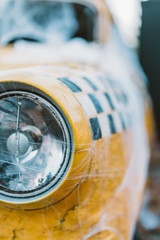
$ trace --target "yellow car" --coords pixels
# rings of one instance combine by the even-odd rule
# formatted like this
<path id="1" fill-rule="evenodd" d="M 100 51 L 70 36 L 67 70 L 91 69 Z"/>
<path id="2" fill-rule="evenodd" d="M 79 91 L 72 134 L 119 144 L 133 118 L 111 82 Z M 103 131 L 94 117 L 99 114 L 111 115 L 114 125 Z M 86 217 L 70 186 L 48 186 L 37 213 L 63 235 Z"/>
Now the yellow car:
<path id="1" fill-rule="evenodd" d="M 127 240 L 132 239 L 143 195 L 147 173 L 149 157 L 149 142 L 151 141 L 153 128 L 151 103 L 146 89 L 144 75 L 133 52 L 126 48 L 121 41 L 113 20 L 104 0 L 36 1 L 14 1 L 7 0 L 0 10 L 0 42 L 1 46 L 0 53 L 0 160 L 0 239 L 35 240 Z"/>

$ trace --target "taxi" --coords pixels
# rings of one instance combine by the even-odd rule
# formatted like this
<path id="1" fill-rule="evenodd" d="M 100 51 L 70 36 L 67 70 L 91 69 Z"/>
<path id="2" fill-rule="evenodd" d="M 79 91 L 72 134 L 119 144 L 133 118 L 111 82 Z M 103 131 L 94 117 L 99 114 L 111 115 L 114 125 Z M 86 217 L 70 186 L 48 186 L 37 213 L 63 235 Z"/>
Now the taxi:
<path id="1" fill-rule="evenodd" d="M 41 1 L 17 1 L 17 6 L 10 5 L 9 0 L 6 9 L 7 13 L 5 21 L 0 20 L 0 119 L 0 220 L 1 224 L 0 235 L 0 240 L 48 240 L 127 240 L 132 239 L 144 192 L 150 153 L 150 145 L 153 133 L 152 104 L 146 88 L 145 76 L 134 53 L 122 43 L 111 14 L 104 0 L 71 0 Z M 6 24 L 12 21 L 12 26 Z"/>

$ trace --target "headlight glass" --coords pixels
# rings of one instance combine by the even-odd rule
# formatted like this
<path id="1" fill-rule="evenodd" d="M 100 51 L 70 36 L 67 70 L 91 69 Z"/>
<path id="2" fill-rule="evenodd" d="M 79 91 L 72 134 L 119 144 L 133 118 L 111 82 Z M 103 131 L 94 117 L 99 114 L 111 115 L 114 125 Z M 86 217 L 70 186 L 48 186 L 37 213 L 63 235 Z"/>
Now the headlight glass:
<path id="1" fill-rule="evenodd" d="M 71 139 L 71 132 L 62 113 L 51 103 L 34 94 L 19 92 L 13 92 L 2 96 L 0 100 L 0 191 L 2 200 L 14 202 L 26 202 L 43 197 L 57 187 L 63 180 L 70 165 L 72 148 Z"/>

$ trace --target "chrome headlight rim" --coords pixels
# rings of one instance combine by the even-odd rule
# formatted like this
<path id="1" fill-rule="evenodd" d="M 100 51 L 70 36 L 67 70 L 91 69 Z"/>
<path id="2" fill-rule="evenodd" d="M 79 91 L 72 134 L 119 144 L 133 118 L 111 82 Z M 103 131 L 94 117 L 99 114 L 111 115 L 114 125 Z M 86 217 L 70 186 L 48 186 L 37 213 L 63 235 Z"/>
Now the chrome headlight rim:
<path id="1" fill-rule="evenodd" d="M 41 104 L 42 103 L 48 106 L 49 111 L 51 111 L 51 107 L 55 111 L 58 117 L 61 122 L 64 131 L 66 135 L 66 139 L 67 139 L 65 155 L 64 157 L 62 167 L 65 163 L 65 165 L 62 169 L 61 167 L 59 173 L 61 174 L 54 182 L 53 179 L 48 183 L 48 182 L 37 190 L 31 191 L 26 194 L 22 192 L 17 194 L 9 193 L 10 192 L 0 190 L 0 200 L 5 202 L 19 204 L 32 203 L 30 202 L 38 201 L 46 197 L 56 190 L 59 187 L 66 177 L 71 165 L 73 154 L 74 143 L 73 136 L 73 132 L 70 124 L 67 118 L 64 114 L 61 109 L 55 101 L 49 96 L 44 92 L 35 87 L 22 83 L 16 82 L 2 82 L 0 86 L 0 100 L 8 96 L 10 97 L 13 96 L 19 97 L 17 96 L 31 96 L 36 99 L 37 97 Z"/>

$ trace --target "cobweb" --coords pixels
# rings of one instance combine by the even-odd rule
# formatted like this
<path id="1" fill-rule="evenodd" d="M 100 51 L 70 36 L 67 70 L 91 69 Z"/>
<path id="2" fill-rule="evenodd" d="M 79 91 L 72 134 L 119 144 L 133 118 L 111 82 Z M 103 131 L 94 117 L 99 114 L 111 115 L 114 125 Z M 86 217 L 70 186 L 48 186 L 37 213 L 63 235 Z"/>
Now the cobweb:
<path id="1" fill-rule="evenodd" d="M 89 44 L 84 41 L 79 39 L 71 41 L 67 44 L 62 45 L 56 49 L 51 46 L 39 46 L 26 43 L 21 43 L 16 45 L 11 55 L 5 56 L 0 61 L 9 66 L 13 60 L 17 64 L 38 63 L 42 64 L 46 62 L 51 63 L 58 62 L 58 65 L 51 66 L 33 67 L 26 69 L 1 71 L 0 76 L 1 81 L 5 76 L 26 74 L 40 78 L 47 82 L 51 81 L 55 82 L 55 77 L 70 95 L 70 100 L 66 99 L 72 107 L 77 100 L 88 120 L 97 118 L 100 124 L 101 134 L 93 126 L 92 133 L 92 140 L 90 144 L 85 142 L 74 146 L 77 150 L 77 154 L 85 155 L 77 164 L 72 171 L 76 170 L 76 168 L 83 169 L 87 166 L 86 170 L 82 175 L 80 171 L 68 178 L 69 183 L 68 188 L 64 189 L 68 194 L 54 205 L 47 197 L 43 202 L 43 206 L 38 208 L 21 210 L 11 207 L 1 206 L 0 212 L 1 226 L 0 239 L 53 239 L 60 240 L 69 239 L 96 240 L 100 239 L 107 240 L 128 240 L 132 238 L 144 189 L 147 172 L 149 156 L 149 146 L 145 118 L 145 114 L 149 109 L 150 106 L 144 103 L 149 101 L 147 95 L 145 87 L 145 76 L 137 62 L 136 56 L 131 50 L 124 47 L 120 40 L 118 31 L 114 25 L 110 33 L 110 37 L 106 46 L 101 46 L 94 44 Z M 96 97 L 104 108 L 103 112 L 96 113 L 95 106 L 88 101 L 84 102 L 85 96 Z M 102 99 L 97 97 L 104 92 L 114 98 L 113 102 L 116 106 L 113 111 Z M 112 129 L 105 121 L 106 116 L 115 121 L 115 129 Z M 71 82 L 71 88 L 73 84 L 83 92 L 74 92 L 64 85 Z M 124 113 L 125 130 L 118 120 L 119 113 Z M 143 79 L 138 81 L 144 94 L 143 94 L 132 79 Z M 83 128 L 80 134 L 82 139 L 86 133 Z M 74 63 L 69 66 L 59 63 L 68 62 Z M 35 92 L 31 88 L 30 92 Z M 78 116 L 76 121 L 79 121 Z"/>
<path id="2" fill-rule="evenodd" d="M 46 7 L 40 0 L 39 2 L 38 8 L 35 0 L 33 1 L 19 0 L 13 1 L 15 0 L 2 0 L 0 4 L 0 44 L 5 45 L 11 41 L 15 39 L 23 38 L 45 43 L 45 42 L 54 44 L 66 41 L 70 39 L 74 34 L 77 29 L 78 24 L 75 15 L 74 10 L 71 4 L 68 4 L 64 2 L 58 4 L 58 2 L 52 2 L 52 5 L 50 7 L 46 5 Z M 9 12 L 9 14 L 5 13 Z"/>

